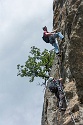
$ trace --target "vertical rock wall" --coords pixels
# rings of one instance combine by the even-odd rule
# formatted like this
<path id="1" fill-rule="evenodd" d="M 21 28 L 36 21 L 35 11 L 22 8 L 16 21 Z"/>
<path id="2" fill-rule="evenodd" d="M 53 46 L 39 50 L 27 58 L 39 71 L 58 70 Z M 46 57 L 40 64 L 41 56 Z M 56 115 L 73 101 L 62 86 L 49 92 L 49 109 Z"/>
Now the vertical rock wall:
<path id="1" fill-rule="evenodd" d="M 57 62 L 57 57 L 55 57 L 54 63 L 50 75 L 56 77 L 54 78 L 58 78 L 60 77 L 64 78 L 64 89 L 67 99 L 67 107 L 66 112 L 62 113 L 57 112 L 58 109 L 57 108 L 56 103 L 57 105 L 57 100 L 55 96 L 51 93 L 49 92 L 48 87 L 48 85 L 45 92 L 43 109 L 42 116 L 41 125 L 83 125 L 83 0 L 54 0 L 53 3 L 53 29 L 55 29 L 58 27 L 65 37 L 65 42 L 63 43 L 60 42 L 62 41 L 59 41 L 61 53 L 62 53 L 62 57 L 60 58 L 61 62 L 61 65 L 58 65 Z"/>

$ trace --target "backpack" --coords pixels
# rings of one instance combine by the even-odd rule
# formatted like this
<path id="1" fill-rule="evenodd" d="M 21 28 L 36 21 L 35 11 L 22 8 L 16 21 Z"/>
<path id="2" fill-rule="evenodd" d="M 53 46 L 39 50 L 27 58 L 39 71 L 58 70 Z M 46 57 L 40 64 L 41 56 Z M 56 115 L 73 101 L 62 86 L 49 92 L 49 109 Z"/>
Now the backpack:
<path id="1" fill-rule="evenodd" d="M 49 43 L 49 37 L 44 35 L 44 33 L 42 39 L 47 43 Z"/>
<path id="2" fill-rule="evenodd" d="M 58 88 L 56 83 L 54 82 L 53 82 L 49 84 L 49 90 L 53 93 L 57 93 L 58 92 Z"/>

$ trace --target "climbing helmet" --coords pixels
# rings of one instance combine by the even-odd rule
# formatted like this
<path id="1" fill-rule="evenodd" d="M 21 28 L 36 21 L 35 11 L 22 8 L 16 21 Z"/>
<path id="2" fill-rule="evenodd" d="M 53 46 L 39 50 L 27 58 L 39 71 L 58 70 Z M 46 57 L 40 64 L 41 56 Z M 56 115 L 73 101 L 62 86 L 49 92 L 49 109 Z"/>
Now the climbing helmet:
<path id="1" fill-rule="evenodd" d="M 49 77 L 48 82 L 51 82 L 54 78 L 53 77 Z"/>

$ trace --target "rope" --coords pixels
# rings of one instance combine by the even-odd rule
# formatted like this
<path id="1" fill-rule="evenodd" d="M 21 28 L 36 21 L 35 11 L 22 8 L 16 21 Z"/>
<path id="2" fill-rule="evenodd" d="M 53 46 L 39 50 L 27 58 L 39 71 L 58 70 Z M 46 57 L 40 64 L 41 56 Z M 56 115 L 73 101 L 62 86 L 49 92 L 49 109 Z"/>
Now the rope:
<path id="1" fill-rule="evenodd" d="M 73 120 L 74 125 L 76 125 L 76 124 L 73 113 L 72 112 L 69 106 L 68 110 L 69 108 L 69 113 L 71 116 L 72 122 Z M 69 0 L 66 0 L 66 15 L 68 15 L 69 10 L 70 12 L 69 4 Z M 63 90 L 65 98 L 67 106 L 68 106 L 68 103 L 65 92 Z"/>
<path id="2" fill-rule="evenodd" d="M 59 111 L 59 109 L 57 109 L 56 112 L 56 117 L 55 121 L 56 119 L 55 123 L 57 123 L 57 125 L 62 125 L 63 119 L 63 117 L 64 111 Z M 72 112 L 69 106 L 68 110 L 69 108 L 69 113 L 71 116 L 72 122 L 75 124 L 73 125 L 77 125 L 76 124 L 73 113 Z M 68 106 L 68 102 L 64 91 L 63 90 L 64 94 L 67 107 Z"/>
<path id="3" fill-rule="evenodd" d="M 70 12 L 69 4 L 69 0 L 66 0 L 66 2 L 67 14 L 68 15 L 69 10 Z"/>
<path id="4" fill-rule="evenodd" d="M 73 120 L 74 125 L 76 125 L 76 124 L 73 113 L 72 112 L 69 106 L 68 110 L 69 108 L 69 113 L 71 116 L 72 122 Z M 68 103 L 65 92 L 64 93 L 66 102 L 66 103 L 68 107 Z"/>
<path id="5" fill-rule="evenodd" d="M 57 125 L 63 125 L 63 119 L 62 112 L 59 111 L 59 109 L 56 110 L 56 117 L 57 115 L 56 120 Z"/>
<path id="6" fill-rule="evenodd" d="M 58 28 L 60 28 L 61 24 L 62 15 L 62 11 L 60 11 L 60 14 L 58 22 Z"/>
<path id="7" fill-rule="evenodd" d="M 61 74 L 60 69 L 61 66 L 60 57 L 57 56 L 57 59 L 59 63 L 58 65 L 59 77 L 60 78 L 61 78 Z M 69 108 L 69 113 L 71 116 L 72 122 L 73 120 L 74 125 L 76 125 L 76 124 L 73 113 L 72 112 L 69 106 L 68 110 Z M 65 4 L 66 2 L 66 15 L 67 17 L 69 10 L 70 12 L 69 4 L 69 0 L 66 0 Z M 58 24 L 58 29 L 61 25 L 62 14 L 60 10 L 60 14 Z M 56 117 L 57 125 L 62 125 L 60 122 L 60 124 L 58 123 L 62 120 L 60 119 L 59 118 L 59 117 Z M 68 102 L 64 91 L 63 90 L 64 94 L 67 107 L 68 106 Z M 58 116 L 58 113 L 60 113 L 59 110 L 58 108 L 56 111 L 56 116 Z M 61 115 L 62 114 L 60 114 L 60 115 Z M 62 117 L 61 116 L 61 118 L 62 118 Z"/>
<path id="8" fill-rule="evenodd" d="M 57 54 L 58 64 L 59 62 L 58 67 L 59 78 L 61 78 L 60 66 L 61 63 L 60 60 L 59 56 Z"/>

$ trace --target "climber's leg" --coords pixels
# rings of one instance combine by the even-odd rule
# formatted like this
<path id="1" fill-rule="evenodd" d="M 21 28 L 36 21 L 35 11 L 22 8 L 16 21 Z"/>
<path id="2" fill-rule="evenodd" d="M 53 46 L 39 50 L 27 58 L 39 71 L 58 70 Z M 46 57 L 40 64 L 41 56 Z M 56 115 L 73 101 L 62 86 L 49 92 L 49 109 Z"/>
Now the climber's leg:
<path id="1" fill-rule="evenodd" d="M 55 43 L 53 43 L 53 45 L 55 48 L 56 55 L 57 54 L 59 54 L 59 47 L 57 39 L 55 39 Z"/>
<path id="2" fill-rule="evenodd" d="M 60 98 L 59 105 L 59 109 L 63 111 L 67 110 L 66 109 L 66 103 L 64 94 L 61 92 L 62 93 L 58 93 L 60 94 L 59 97 Z"/>
<path id="3" fill-rule="evenodd" d="M 59 37 L 62 41 L 64 37 L 61 32 L 57 32 L 59 33 L 55 33 L 54 36 L 56 38 L 58 38 Z"/>

